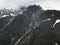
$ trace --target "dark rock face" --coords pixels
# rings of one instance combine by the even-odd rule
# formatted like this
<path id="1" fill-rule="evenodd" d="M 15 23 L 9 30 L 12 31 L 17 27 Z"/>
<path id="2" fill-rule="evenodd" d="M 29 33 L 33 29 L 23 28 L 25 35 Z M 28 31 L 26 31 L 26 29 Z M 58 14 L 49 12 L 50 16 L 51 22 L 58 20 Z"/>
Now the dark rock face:
<path id="1" fill-rule="evenodd" d="M 54 28 L 52 28 L 48 21 L 46 22 L 44 22 L 39 25 L 33 32 L 36 32 L 33 34 L 37 37 L 35 41 L 34 40 L 34 44 L 39 45 L 53 45 L 56 40 L 58 39 L 57 35 L 54 30 Z"/>
<path id="2" fill-rule="evenodd" d="M 42 15 L 44 19 L 51 18 L 57 18 L 55 19 L 60 18 L 60 11 L 54 10 L 47 10 L 43 12 Z"/>
<path id="3" fill-rule="evenodd" d="M 12 17 L 9 16 L 9 17 L 0 18 L 0 29 L 6 25 Z"/>
<path id="4" fill-rule="evenodd" d="M 1 41 L 2 42 L 2 45 L 11 45 L 11 43 L 15 43 L 19 37 L 20 38 L 25 32 L 26 30 L 25 28 L 28 27 L 29 24 L 27 23 L 28 22 L 28 19 L 26 20 L 26 17 L 22 16 L 22 15 L 19 15 L 14 18 L 13 22 L 12 22 L 1 31 L 0 31 L 1 32 L 0 34 L 1 34 L 1 37 L 0 38 L 2 41 Z M 14 42 L 12 42 L 12 38 L 14 38 L 14 40 L 13 40 Z M 27 23 L 27 25 L 25 23 Z M 27 21 L 25 22 L 25 21 Z M 1 38 L 2 37 L 2 39 Z M 1 44 L 0 45 L 1 45 Z"/>
<path id="5" fill-rule="evenodd" d="M 35 45 L 57 45 L 54 43 L 58 43 L 58 45 L 60 45 L 59 41 L 60 43 L 60 30 L 59 26 L 60 28 L 60 23 L 56 23 L 56 24 L 53 28 L 53 26 L 57 19 L 60 19 L 60 12 L 55 10 L 47 10 L 49 11 L 44 11 L 41 15 L 43 21 L 41 23 L 33 32 L 36 32 L 34 34 L 39 36 L 35 36 L 38 37 L 35 42 Z M 50 17 L 50 20 L 45 21 L 43 20 L 49 19 Z"/>
<path id="6" fill-rule="evenodd" d="M 7 17 L 2 19 L 0 19 L 0 26 L 1 24 L 0 29 L 0 45 L 57 45 L 54 43 L 58 43 L 56 44 L 60 45 L 60 22 L 54 25 L 54 24 L 58 18 L 59 20 L 60 18 L 60 11 L 52 10 L 43 11 L 41 14 L 37 12 L 41 12 L 37 10 L 39 10 L 42 9 L 38 6 L 37 8 L 36 5 L 33 6 L 31 6 L 27 8 L 28 10 L 23 12 L 23 14 L 20 14 L 16 16 L 11 18 Z M 38 23 L 40 23 L 37 27 L 35 24 L 35 22 L 36 24 L 38 19 Z M 7 26 L 3 28 L 3 27 L 5 24 L 9 24 Z M 33 14 L 36 16 L 34 17 L 33 18 Z M 32 24 L 30 27 L 31 22 Z M 35 28 L 33 27 L 36 26 Z M 18 41 L 19 39 L 19 43 Z M 36 17 L 37 16 L 37 19 Z"/>
<path id="7" fill-rule="evenodd" d="M 38 13 L 39 11 L 38 11 L 41 8 L 38 6 L 38 8 L 37 8 L 37 6 L 34 5 L 34 6 L 27 7 L 28 10 L 23 12 L 23 14 L 18 14 L 18 15 L 9 19 L 7 16 L 6 18 L 0 19 L 1 21 L 0 22 L 1 27 L 0 27 L 1 29 L 0 29 L 0 45 L 32 45 L 32 42 L 35 42 L 32 40 L 33 38 L 32 38 L 32 35 L 33 35 L 32 31 L 31 31 L 28 33 L 28 30 L 33 30 L 32 28 L 33 28 L 33 26 L 29 26 L 31 23 L 34 23 L 32 22 L 32 16 L 33 14 L 36 14 L 36 15 L 40 13 Z M 21 41 L 20 40 L 18 44 L 15 43 L 21 38 L 23 37 L 23 39 L 21 39 Z M 5 22 L 5 23 L 2 23 L 2 22 Z M 35 9 L 34 7 L 36 7 Z M 30 10 L 30 9 L 32 9 Z M 33 8 L 34 8 L 34 9 Z M 33 9 L 33 10 L 32 10 Z M 36 10 L 35 10 L 36 9 Z M 38 10 L 37 9 L 38 9 Z M 5 25 L 6 25 L 6 26 Z M 27 33 L 27 34 L 26 33 Z M 26 35 L 25 34 L 26 34 Z M 25 36 L 24 36 L 25 35 Z"/>

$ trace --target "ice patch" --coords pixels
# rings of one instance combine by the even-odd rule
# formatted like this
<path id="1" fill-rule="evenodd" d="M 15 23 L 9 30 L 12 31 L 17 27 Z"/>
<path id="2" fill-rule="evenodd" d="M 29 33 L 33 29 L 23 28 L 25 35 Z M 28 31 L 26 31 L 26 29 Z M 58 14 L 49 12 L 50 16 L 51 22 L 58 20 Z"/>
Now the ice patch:
<path id="1" fill-rule="evenodd" d="M 55 45 L 57 45 L 59 44 L 55 42 Z"/>
<path id="2" fill-rule="evenodd" d="M 57 19 L 54 24 L 53 27 L 58 23 L 60 22 L 60 19 Z"/>
<path id="3" fill-rule="evenodd" d="M 10 15 L 4 15 L 0 17 L 0 18 L 7 17 Z"/>
<path id="4" fill-rule="evenodd" d="M 50 18 L 46 19 L 41 22 L 45 22 L 51 20 Z"/>

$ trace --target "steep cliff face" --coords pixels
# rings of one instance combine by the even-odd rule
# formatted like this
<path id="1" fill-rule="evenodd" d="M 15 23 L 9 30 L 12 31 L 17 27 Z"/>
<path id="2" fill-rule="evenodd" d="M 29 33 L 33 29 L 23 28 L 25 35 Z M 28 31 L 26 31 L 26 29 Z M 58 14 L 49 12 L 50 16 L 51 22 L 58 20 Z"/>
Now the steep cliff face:
<path id="1" fill-rule="evenodd" d="M 38 37 L 38 38 L 36 38 L 36 40 L 35 43 L 36 45 L 57 45 L 55 43 L 58 43 L 58 45 L 60 44 L 59 42 L 60 42 L 59 40 L 60 40 L 59 38 L 60 38 L 59 34 L 60 35 L 60 29 L 59 26 L 60 26 L 60 11 L 56 11 L 56 10 L 48 10 L 43 12 L 43 13 L 41 13 L 41 15 L 40 15 L 40 19 L 42 19 L 41 24 L 38 27 L 36 27 L 36 29 L 33 32 L 36 32 L 34 33 L 36 35 L 36 37 Z M 37 36 L 37 35 L 39 35 Z M 38 42 L 39 42 L 39 43 Z M 37 44 L 38 43 L 38 44 Z"/>
<path id="2" fill-rule="evenodd" d="M 0 20 L 0 29 L 6 25 L 12 17 L 13 16 L 9 16 L 3 17 L 1 15 Z"/>
<path id="3" fill-rule="evenodd" d="M 10 17 L 10 16 L 2 18 L 0 18 L 0 45 L 56 45 L 57 42 L 59 45 L 60 39 L 60 35 L 59 37 L 60 33 L 60 30 L 59 25 L 60 27 L 60 22 L 56 23 L 58 19 L 59 21 L 60 17 L 60 11 L 53 10 L 49 10 L 43 11 L 41 8 L 41 7 L 34 5 L 32 6 L 30 6 L 26 8 L 27 9 L 23 11 L 22 14 L 19 14 L 16 16 L 11 17 L 13 16 Z"/>
<path id="4" fill-rule="evenodd" d="M 32 44 L 32 41 L 29 40 L 31 39 L 31 34 L 33 34 L 31 32 L 33 29 L 34 26 L 36 27 L 37 24 L 39 23 L 39 16 L 38 16 L 41 12 L 40 12 L 41 11 L 39 6 L 34 5 L 34 6 L 27 7 L 27 10 L 26 11 L 24 10 L 22 14 L 18 14 L 17 16 L 14 16 L 10 18 L 10 16 L 6 17 L 0 19 L 1 21 L 0 21 L 1 22 L 0 25 L 2 25 L 0 31 L 1 32 L 0 35 L 1 37 L 0 37 L 0 45 L 18 45 L 19 44 L 19 45 L 23 45 L 24 44 L 24 45 L 28 45 L 28 44 L 31 45 Z M 37 24 L 35 25 L 36 22 Z M 36 17 L 37 16 L 37 18 Z M 36 19 L 38 19 L 36 20 Z M 37 21 L 38 20 L 38 22 Z M 3 22 L 3 23 L 2 23 Z"/>

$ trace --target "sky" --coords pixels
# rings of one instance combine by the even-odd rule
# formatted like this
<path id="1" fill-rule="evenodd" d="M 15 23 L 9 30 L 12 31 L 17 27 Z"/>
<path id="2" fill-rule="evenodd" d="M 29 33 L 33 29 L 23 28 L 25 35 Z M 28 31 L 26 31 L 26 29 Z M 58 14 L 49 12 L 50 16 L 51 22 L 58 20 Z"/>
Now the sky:
<path id="1" fill-rule="evenodd" d="M 18 7 L 26 6 L 33 5 L 34 4 L 39 5 L 45 10 L 49 9 L 53 9 L 60 10 L 60 5 L 59 7 L 60 3 L 60 0 L 0 0 L 0 9 L 6 8 L 7 9 L 12 9 L 10 8 L 14 9 L 18 9 Z"/>
<path id="2" fill-rule="evenodd" d="M 45 0 L 43 1 L 35 3 L 38 4 L 41 6 L 42 6 L 42 8 L 46 10 L 47 9 L 51 9 L 60 10 L 60 0 Z"/>

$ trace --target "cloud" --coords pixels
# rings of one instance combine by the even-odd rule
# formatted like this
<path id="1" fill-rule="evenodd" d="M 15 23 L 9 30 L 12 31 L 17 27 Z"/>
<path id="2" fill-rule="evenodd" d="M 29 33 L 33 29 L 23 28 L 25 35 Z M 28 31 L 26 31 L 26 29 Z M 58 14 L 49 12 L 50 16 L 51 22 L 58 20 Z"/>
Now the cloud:
<path id="1" fill-rule="evenodd" d="M 39 4 L 42 8 L 46 9 L 44 10 L 51 9 L 60 10 L 60 5 L 59 7 L 60 3 L 60 0 L 45 0 L 41 2 L 37 2 L 36 4 Z"/>
<path id="2" fill-rule="evenodd" d="M 60 1 L 60 0 L 0 0 L 0 9 L 6 8 L 11 9 L 12 8 L 13 9 L 17 9 L 18 7 L 27 6 L 31 5 L 36 4 L 40 5 L 42 8 L 46 10 L 47 9 L 55 9 L 60 10 L 60 5 L 59 7 Z"/>
<path id="3" fill-rule="evenodd" d="M 0 9 L 3 8 L 10 8 L 15 9 L 19 7 L 31 5 L 31 4 L 41 1 L 39 0 L 0 0 Z"/>

